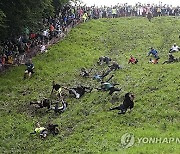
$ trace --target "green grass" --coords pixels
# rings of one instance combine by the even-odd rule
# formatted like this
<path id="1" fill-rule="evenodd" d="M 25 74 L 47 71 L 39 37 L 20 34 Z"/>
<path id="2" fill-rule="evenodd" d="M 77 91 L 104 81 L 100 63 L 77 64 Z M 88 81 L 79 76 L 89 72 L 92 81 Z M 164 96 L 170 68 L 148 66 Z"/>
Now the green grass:
<path id="1" fill-rule="evenodd" d="M 179 143 L 163 144 L 145 144 L 136 142 L 138 137 L 154 137 L 161 138 L 180 137 L 180 127 L 179 123 L 180 119 L 179 113 L 180 109 L 179 105 L 180 99 L 180 84 L 179 73 L 180 63 L 166 64 L 162 66 L 162 62 L 166 60 L 169 49 L 175 41 L 179 45 L 178 37 L 180 28 L 180 20 L 175 18 L 167 17 L 161 18 L 154 18 L 150 24 L 146 18 L 131 18 L 109 19 L 94 20 L 80 25 L 73 29 L 67 37 L 60 43 L 51 47 L 48 53 L 32 58 L 36 68 L 34 76 L 29 80 L 23 80 L 24 66 L 13 68 L 5 73 L 0 75 L 0 123 L 1 127 L 0 132 L 0 153 L 108 153 L 130 153 L 141 154 L 152 153 L 167 154 L 169 153 L 178 154 L 180 150 Z M 63 85 L 67 85 L 71 87 L 82 83 L 89 86 L 98 87 L 99 83 L 95 81 L 79 77 L 79 71 L 81 67 L 93 68 L 100 55 L 107 55 L 123 66 L 122 70 L 115 72 L 114 83 L 119 83 L 122 91 L 116 95 L 122 100 L 125 93 L 131 91 L 136 95 L 135 108 L 130 114 L 122 115 L 117 115 L 116 111 L 108 112 L 109 107 L 119 105 L 121 101 L 112 104 L 112 97 L 105 92 L 97 92 L 95 89 L 91 94 L 87 94 L 82 98 L 78 100 L 68 98 L 69 107 L 65 113 L 57 116 L 53 113 L 45 113 L 44 109 L 35 112 L 33 108 L 29 106 L 29 102 L 34 99 L 39 99 L 50 96 L 51 86 L 52 81 L 54 80 Z M 33 131 L 34 125 L 38 120 L 43 125 L 50 121 L 59 124 L 60 133 L 57 137 L 50 136 L 45 140 L 38 139 L 38 136 L 30 136 L 29 133 Z M 161 58 L 160 63 L 156 65 L 148 64 L 149 57 L 146 57 L 148 50 L 152 46 L 158 50 Z M 121 144 L 121 136 L 126 133 L 133 133 L 135 136 L 135 145 L 129 148 L 123 148 Z M 127 65 L 130 54 L 139 59 L 138 65 Z M 93 73 L 106 69 L 106 66 L 96 66 Z M 180 57 L 180 53 L 175 53 L 175 57 Z"/>

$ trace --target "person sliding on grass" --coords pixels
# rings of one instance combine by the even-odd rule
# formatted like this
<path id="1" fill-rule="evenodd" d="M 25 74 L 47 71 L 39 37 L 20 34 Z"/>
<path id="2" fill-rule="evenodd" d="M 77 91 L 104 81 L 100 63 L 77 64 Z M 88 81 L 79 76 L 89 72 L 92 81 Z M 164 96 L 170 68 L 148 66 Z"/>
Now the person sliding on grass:
<path id="1" fill-rule="evenodd" d="M 137 64 L 138 62 L 138 60 L 131 55 L 129 60 L 128 63 L 129 65 L 129 63 L 133 64 Z"/>
<path id="2" fill-rule="evenodd" d="M 52 84 L 53 88 L 52 86 L 51 96 L 54 90 L 57 92 L 58 92 L 58 97 L 60 98 L 61 97 L 61 93 L 62 89 L 61 85 L 55 83 L 55 82 L 54 80 Z"/>
<path id="3" fill-rule="evenodd" d="M 24 73 L 24 80 L 28 74 L 29 79 L 31 77 L 34 72 L 34 64 L 33 64 L 31 59 L 30 58 L 26 64 L 25 62 L 26 67 L 27 67 Z"/>
<path id="4" fill-rule="evenodd" d="M 45 106 L 48 110 L 49 108 L 50 110 L 51 102 L 49 99 L 45 98 L 43 100 L 34 102 L 30 102 L 30 105 L 38 105 L 39 108 L 45 108 Z"/>
<path id="5" fill-rule="evenodd" d="M 109 64 L 109 63 L 111 60 L 112 59 L 106 56 L 101 56 L 103 57 L 100 57 L 97 63 L 98 65 L 102 65 L 104 63 Z"/>
<path id="6" fill-rule="evenodd" d="M 47 111 L 51 110 L 54 110 L 55 113 L 63 113 L 67 108 L 68 104 L 62 99 L 62 106 L 59 107 L 59 101 L 57 101 L 55 106 L 51 106 L 51 108 Z"/>
<path id="7" fill-rule="evenodd" d="M 109 91 L 110 96 L 111 95 L 116 91 L 121 91 L 121 89 L 117 88 L 115 88 L 116 85 L 120 85 L 118 84 L 112 84 L 108 82 L 113 78 L 113 74 L 106 82 L 101 82 L 101 88 L 95 88 L 98 90 Z"/>
<path id="8" fill-rule="evenodd" d="M 47 137 L 48 133 L 47 129 L 45 127 L 41 127 L 39 123 L 39 122 L 36 123 L 36 127 L 34 131 L 35 132 L 29 133 L 32 134 L 36 134 L 40 135 L 40 138 L 45 139 Z"/>
<path id="9" fill-rule="evenodd" d="M 169 55 L 167 56 L 169 56 L 168 60 L 163 63 L 163 64 L 167 63 L 167 64 L 175 62 L 178 62 L 179 61 L 177 57 L 176 59 L 172 54 L 173 53 L 169 53 Z"/>
<path id="10" fill-rule="evenodd" d="M 131 112 L 134 106 L 134 102 L 133 101 L 135 96 L 131 93 L 129 92 L 130 93 L 126 93 L 125 96 L 123 103 L 124 104 L 120 104 L 120 106 L 114 107 L 109 109 L 112 110 L 119 110 L 121 111 L 117 113 L 120 114 L 125 114 L 128 109 L 130 109 Z"/>
<path id="11" fill-rule="evenodd" d="M 171 53 L 176 52 L 180 50 L 180 47 L 177 46 L 175 42 L 174 44 L 169 51 L 169 53 Z"/>
<path id="12" fill-rule="evenodd" d="M 93 76 L 93 80 L 97 80 L 99 83 L 99 81 L 103 81 L 104 78 L 108 75 L 109 75 L 109 73 L 113 70 L 109 69 L 111 70 L 105 71 L 107 72 L 103 71 L 102 75 L 98 74 L 96 74 Z"/>
<path id="13" fill-rule="evenodd" d="M 49 123 L 47 129 L 49 133 L 54 135 L 54 136 L 59 134 L 59 129 L 57 127 L 59 126 L 56 124 Z"/>
<path id="14" fill-rule="evenodd" d="M 113 61 L 112 64 L 113 65 L 108 66 L 112 72 L 114 70 L 115 71 L 119 69 L 121 69 L 121 67 L 117 62 Z"/>
<path id="15" fill-rule="evenodd" d="M 73 97 L 78 99 L 83 96 L 86 92 L 88 93 L 92 93 L 90 92 L 94 89 L 92 88 L 83 86 L 79 86 L 75 88 L 64 88 L 69 91 L 69 94 L 73 96 Z"/>
<path id="16" fill-rule="evenodd" d="M 90 71 L 88 71 L 84 68 L 82 68 L 81 71 L 80 75 L 83 77 L 89 77 L 91 72 L 92 72 L 93 68 L 92 67 Z"/>

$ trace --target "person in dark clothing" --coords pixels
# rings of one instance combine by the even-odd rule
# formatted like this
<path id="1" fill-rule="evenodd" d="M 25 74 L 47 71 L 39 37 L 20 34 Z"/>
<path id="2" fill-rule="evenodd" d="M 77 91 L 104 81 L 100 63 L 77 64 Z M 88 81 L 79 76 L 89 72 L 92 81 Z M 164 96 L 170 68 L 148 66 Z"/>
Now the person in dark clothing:
<path id="1" fill-rule="evenodd" d="M 30 105 L 38 105 L 39 108 L 45 108 L 50 109 L 51 103 L 51 101 L 49 99 L 45 98 L 43 100 L 34 102 L 30 102 Z"/>
<path id="2" fill-rule="evenodd" d="M 62 113 L 66 110 L 68 105 L 67 102 L 65 102 L 62 98 L 62 105 L 63 106 L 59 107 L 59 101 L 55 103 L 57 104 L 53 107 L 52 105 L 51 108 L 47 111 L 51 110 L 54 110 L 55 113 Z"/>
<path id="3" fill-rule="evenodd" d="M 148 56 L 152 55 L 151 54 L 156 58 L 160 57 L 158 55 L 158 51 L 156 50 L 152 47 L 149 49 L 152 49 L 148 52 Z"/>
<path id="4" fill-rule="evenodd" d="M 168 57 L 169 55 L 167 62 L 166 60 L 163 64 L 167 63 L 167 64 L 175 62 L 178 62 L 179 61 L 177 57 L 176 59 L 172 54 L 173 53 L 169 53 Z"/>
<path id="5" fill-rule="evenodd" d="M 50 134 L 57 135 L 59 134 L 59 129 L 57 127 L 59 126 L 56 124 L 49 123 L 47 129 Z"/>
<path id="6" fill-rule="evenodd" d="M 92 88 L 83 86 L 79 86 L 75 88 L 64 88 L 69 91 L 69 94 L 73 96 L 73 97 L 78 99 L 83 96 L 86 92 L 89 93 L 94 89 Z"/>
<path id="7" fill-rule="evenodd" d="M 130 109 L 130 112 L 132 110 L 134 106 L 134 101 L 133 103 L 134 97 L 134 95 L 133 94 L 129 92 L 130 93 L 126 93 L 125 96 L 123 103 L 124 104 L 119 104 L 121 105 L 113 108 L 110 108 L 110 110 L 119 110 L 121 111 L 117 113 L 120 114 L 125 114 L 128 109 Z"/>
<path id="8" fill-rule="evenodd" d="M 93 67 L 89 72 L 84 68 L 82 68 L 81 71 L 80 75 L 83 77 L 89 77 L 91 72 L 93 69 Z"/>
<path id="9" fill-rule="evenodd" d="M 108 66 L 112 72 L 114 70 L 115 71 L 119 69 L 121 69 L 121 67 L 117 62 L 113 61 L 112 64 L 113 65 Z"/>
<path id="10" fill-rule="evenodd" d="M 60 99 L 61 95 L 61 91 L 62 91 L 61 85 L 55 83 L 55 82 L 54 80 L 52 84 L 53 88 L 52 86 L 51 96 L 54 90 L 57 92 L 58 92 L 58 96 Z"/>
<path id="11" fill-rule="evenodd" d="M 100 57 L 97 63 L 98 65 L 102 65 L 104 63 L 109 64 L 109 63 L 111 60 L 112 59 L 106 56 L 101 56 L 103 57 Z"/>
<path id="12" fill-rule="evenodd" d="M 27 68 L 26 69 L 24 73 L 24 80 L 26 77 L 27 74 L 29 78 L 31 77 L 34 72 L 34 63 L 33 65 L 31 58 L 30 61 L 29 59 L 27 63 L 25 63 L 25 64 Z"/>
<path id="13" fill-rule="evenodd" d="M 98 90 L 109 91 L 110 96 L 111 95 L 116 91 L 121 91 L 121 89 L 115 87 L 116 85 L 120 85 L 118 84 L 112 84 L 108 82 L 113 78 L 113 74 L 106 82 L 101 82 L 101 87 L 99 88 L 95 88 Z"/>

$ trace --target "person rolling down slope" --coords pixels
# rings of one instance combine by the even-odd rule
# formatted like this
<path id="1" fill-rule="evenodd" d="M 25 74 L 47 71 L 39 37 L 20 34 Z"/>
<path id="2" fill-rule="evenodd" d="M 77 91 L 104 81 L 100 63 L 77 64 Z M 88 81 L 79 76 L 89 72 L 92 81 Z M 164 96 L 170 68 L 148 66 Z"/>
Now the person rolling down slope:
<path id="1" fill-rule="evenodd" d="M 112 79 L 113 75 L 105 82 L 101 82 L 101 88 L 95 88 L 98 90 L 109 91 L 110 96 L 111 95 L 116 91 L 121 91 L 121 89 L 115 87 L 116 85 L 120 85 L 118 84 L 112 84 L 108 82 Z"/>
<path id="2" fill-rule="evenodd" d="M 54 110 L 55 113 L 63 113 L 67 108 L 68 104 L 62 99 L 62 106 L 59 107 L 59 101 L 55 103 L 57 104 L 55 106 L 51 106 L 51 108 L 47 111 L 52 110 Z"/>
<path id="3" fill-rule="evenodd" d="M 131 112 L 134 106 L 134 101 L 133 103 L 134 97 L 134 95 L 133 94 L 129 92 L 130 93 L 126 93 L 125 96 L 123 103 L 124 104 L 120 104 L 120 106 L 114 107 L 109 109 L 112 110 L 119 110 L 121 111 L 117 113 L 119 114 L 125 114 L 128 109 L 130 109 Z"/>
<path id="4" fill-rule="evenodd" d="M 51 101 L 49 99 L 45 98 L 43 100 L 34 102 L 30 102 L 30 105 L 36 105 L 40 108 L 45 108 L 49 109 L 51 105 Z"/>
<path id="5" fill-rule="evenodd" d="M 88 93 L 92 93 L 90 92 L 94 89 L 92 88 L 83 86 L 79 86 L 75 88 L 63 88 L 67 90 L 68 90 L 70 95 L 71 95 L 75 98 L 79 99 L 81 97 L 87 92 Z"/>

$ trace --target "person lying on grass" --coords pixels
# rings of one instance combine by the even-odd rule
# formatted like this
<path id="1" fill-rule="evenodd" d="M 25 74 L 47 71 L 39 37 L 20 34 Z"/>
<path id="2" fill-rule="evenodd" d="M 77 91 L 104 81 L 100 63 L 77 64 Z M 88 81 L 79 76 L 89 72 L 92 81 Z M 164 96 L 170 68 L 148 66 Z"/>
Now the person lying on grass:
<path id="1" fill-rule="evenodd" d="M 156 59 L 158 56 L 158 51 L 156 50 L 152 47 L 149 49 L 152 49 L 148 52 L 148 56 L 153 55 Z"/>
<path id="2" fill-rule="evenodd" d="M 111 60 L 112 59 L 106 56 L 101 56 L 103 57 L 99 57 L 99 59 L 97 63 L 98 65 L 102 65 L 103 63 L 108 64 L 109 64 L 109 63 Z"/>
<path id="3" fill-rule="evenodd" d="M 170 54 L 169 52 L 168 56 L 168 60 L 164 62 L 163 63 L 163 64 L 167 63 L 167 64 L 175 62 L 178 62 L 179 60 L 179 59 L 174 57 L 171 52 Z"/>
<path id="4" fill-rule="evenodd" d="M 24 80 L 28 74 L 29 79 L 31 77 L 34 72 L 34 64 L 33 64 L 31 59 L 30 58 L 26 64 L 25 62 L 26 67 L 27 67 L 24 73 Z"/>
<path id="5" fill-rule="evenodd" d="M 108 66 L 112 72 L 114 70 L 115 71 L 119 69 L 121 69 L 121 67 L 117 62 L 113 61 L 111 65 Z"/>
<path id="6" fill-rule="evenodd" d="M 120 114 L 125 114 L 128 109 L 130 109 L 131 112 L 134 106 L 134 101 L 133 101 L 135 97 L 132 93 L 128 92 L 130 93 L 126 93 L 125 96 L 123 103 L 124 104 L 120 104 L 120 106 L 114 107 L 109 109 L 112 110 L 121 110 L 117 113 Z"/>
<path id="7" fill-rule="evenodd" d="M 90 77 L 90 73 L 92 72 L 93 68 L 90 69 L 90 71 L 88 71 L 84 68 L 82 68 L 81 71 L 80 75 L 83 77 Z"/>
<path id="8" fill-rule="evenodd" d="M 169 53 L 171 53 L 180 51 L 180 47 L 177 46 L 175 42 L 174 44 L 169 51 Z"/>
<path id="9" fill-rule="evenodd" d="M 59 129 L 57 127 L 59 126 L 56 124 L 49 123 L 47 127 L 48 128 L 42 127 L 41 127 L 39 122 L 36 123 L 36 128 L 33 130 L 35 131 L 29 134 L 33 135 L 31 134 L 36 134 L 40 136 L 41 139 L 45 139 L 48 135 L 49 134 L 55 135 L 59 134 Z"/>
<path id="10" fill-rule="evenodd" d="M 62 106 L 59 106 L 59 101 L 57 101 L 55 106 L 51 106 L 48 111 L 52 110 L 56 113 L 62 113 L 66 110 L 68 105 L 67 102 L 63 101 L 65 100 L 63 99 L 62 99 L 61 103 L 62 101 Z"/>
<path id="11" fill-rule="evenodd" d="M 101 87 L 99 88 L 95 88 L 98 90 L 109 91 L 109 95 L 111 95 L 116 91 L 121 91 L 121 89 L 115 87 L 116 85 L 120 85 L 118 84 L 112 84 L 108 82 L 112 79 L 113 75 L 105 82 L 101 82 Z"/>
<path id="12" fill-rule="evenodd" d="M 41 127 L 39 122 L 36 123 L 36 127 L 34 131 L 35 132 L 29 133 L 32 134 L 38 134 L 39 135 L 41 139 L 45 139 L 46 138 L 48 134 L 48 130 L 44 127 Z"/>
<path id="13" fill-rule="evenodd" d="M 39 109 L 40 108 L 45 108 L 50 109 L 51 103 L 51 101 L 49 99 L 45 98 L 44 98 L 40 101 L 30 102 L 30 105 L 37 105 Z"/>
<path id="14" fill-rule="evenodd" d="M 97 80 L 98 82 L 103 81 L 104 78 L 108 75 L 109 75 L 109 74 L 112 70 L 111 69 L 105 72 L 104 70 L 103 72 L 100 76 L 100 74 L 96 74 L 93 76 L 93 80 Z"/>
<path id="15" fill-rule="evenodd" d="M 86 93 L 92 93 L 90 92 L 94 89 L 93 88 L 87 87 L 80 85 L 82 86 L 78 86 L 74 88 L 70 88 L 64 87 L 64 89 L 68 90 L 70 95 L 75 98 L 79 99 L 80 98 Z"/>
<path id="16" fill-rule="evenodd" d="M 132 63 L 130 64 L 137 64 L 138 62 L 138 60 L 131 55 L 129 60 L 128 63 L 128 64 Z"/>

